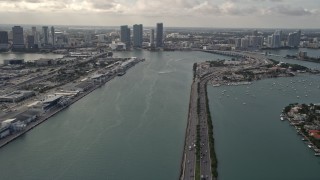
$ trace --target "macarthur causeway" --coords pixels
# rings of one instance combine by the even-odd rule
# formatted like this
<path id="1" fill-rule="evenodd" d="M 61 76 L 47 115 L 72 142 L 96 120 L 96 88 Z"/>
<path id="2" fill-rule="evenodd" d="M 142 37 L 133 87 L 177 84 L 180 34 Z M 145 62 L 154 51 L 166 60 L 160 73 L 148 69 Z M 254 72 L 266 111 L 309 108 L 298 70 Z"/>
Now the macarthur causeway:
<path id="1" fill-rule="evenodd" d="M 249 85 L 254 81 L 268 78 L 287 77 L 291 77 L 301 73 L 307 73 L 318 74 L 319 71 L 310 69 L 300 65 L 284 63 L 270 59 L 260 54 L 244 52 L 232 52 L 212 50 L 206 50 L 207 53 L 221 54 L 232 57 L 232 60 L 226 60 L 208 61 L 194 64 L 193 69 L 194 75 L 191 87 L 188 121 L 186 132 L 184 153 L 181 168 L 181 175 L 180 179 L 186 180 L 201 179 L 217 179 L 218 177 L 217 169 L 218 163 L 216 156 L 214 145 L 213 120 L 211 117 L 208 103 L 207 90 L 207 86 L 211 85 L 214 87 L 222 86 L 245 85 Z"/>

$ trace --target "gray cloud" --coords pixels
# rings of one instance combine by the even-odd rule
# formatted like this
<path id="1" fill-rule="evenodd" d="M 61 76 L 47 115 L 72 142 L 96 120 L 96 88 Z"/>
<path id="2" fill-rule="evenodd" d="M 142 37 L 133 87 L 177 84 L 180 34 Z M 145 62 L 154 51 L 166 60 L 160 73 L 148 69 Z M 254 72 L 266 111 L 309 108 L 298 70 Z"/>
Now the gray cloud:
<path id="1" fill-rule="evenodd" d="M 0 7 L 3 12 L 25 12 L 29 11 L 45 13 L 49 11 L 72 13 L 108 13 L 114 15 L 135 15 L 153 17 L 188 16 L 209 16 L 253 16 L 257 15 L 262 16 L 274 16 L 278 15 L 285 16 L 300 16 L 319 15 L 319 9 L 308 9 L 304 7 L 302 3 L 292 3 L 292 0 L 229 0 L 225 1 L 217 0 L 134 0 L 136 1 L 128 0 L 79 0 L 75 1 L 71 0 L 0 0 Z"/>
<path id="2" fill-rule="evenodd" d="M 294 7 L 282 5 L 278 5 L 280 6 L 277 6 L 270 8 L 269 9 L 270 12 L 273 13 L 284 15 L 293 16 L 305 16 L 314 14 L 316 14 L 311 11 L 307 9 L 305 9 L 301 7 Z"/>

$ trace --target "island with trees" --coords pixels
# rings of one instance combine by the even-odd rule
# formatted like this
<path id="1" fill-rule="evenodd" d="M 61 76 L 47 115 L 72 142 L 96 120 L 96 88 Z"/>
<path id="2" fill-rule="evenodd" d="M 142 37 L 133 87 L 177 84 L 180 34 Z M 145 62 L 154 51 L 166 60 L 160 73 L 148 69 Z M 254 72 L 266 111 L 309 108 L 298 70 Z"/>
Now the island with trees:
<path id="1" fill-rule="evenodd" d="M 297 133 L 301 135 L 303 141 L 306 141 L 307 145 L 309 148 L 314 150 L 315 154 L 315 156 L 320 156 L 320 104 L 303 104 L 293 103 L 295 104 L 290 104 L 283 109 L 283 113 L 281 115 L 281 120 L 288 120 L 291 126 L 292 125 L 297 131 Z"/>

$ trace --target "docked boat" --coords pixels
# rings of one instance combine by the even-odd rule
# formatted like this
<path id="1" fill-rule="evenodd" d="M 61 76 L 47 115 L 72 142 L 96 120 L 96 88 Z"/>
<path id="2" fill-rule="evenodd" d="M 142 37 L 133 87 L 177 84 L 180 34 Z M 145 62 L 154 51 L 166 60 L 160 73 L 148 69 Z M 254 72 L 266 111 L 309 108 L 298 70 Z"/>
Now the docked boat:
<path id="1" fill-rule="evenodd" d="M 280 120 L 283 121 L 284 121 L 284 117 L 280 117 Z"/>
<path id="2" fill-rule="evenodd" d="M 320 156 L 320 153 L 315 153 L 315 156 Z"/>
<path id="3" fill-rule="evenodd" d="M 117 73 L 118 76 L 122 76 L 127 72 L 125 71 L 121 71 Z"/>

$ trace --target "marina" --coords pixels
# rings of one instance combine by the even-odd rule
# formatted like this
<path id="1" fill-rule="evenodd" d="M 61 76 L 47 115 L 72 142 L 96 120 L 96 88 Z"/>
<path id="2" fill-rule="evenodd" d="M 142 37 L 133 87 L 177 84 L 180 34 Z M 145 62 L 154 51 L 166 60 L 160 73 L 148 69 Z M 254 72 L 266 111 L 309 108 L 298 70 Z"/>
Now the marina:
<path id="1" fill-rule="evenodd" d="M 216 87 L 208 86 L 208 91 L 210 108 L 214 121 L 214 132 L 216 152 L 219 162 L 218 168 L 219 178 L 227 180 L 240 179 L 260 179 L 264 180 L 275 179 L 315 179 L 320 178 L 319 169 L 319 156 L 311 144 L 308 148 L 308 139 L 302 140 L 303 137 L 295 127 L 285 122 L 289 122 L 284 116 L 279 116 L 283 108 L 290 103 L 311 103 L 320 96 L 318 86 L 320 82 L 320 77 L 316 75 L 302 75 L 291 78 L 286 78 L 267 79 L 253 82 L 248 88 L 245 86 L 224 86 Z M 267 168 L 274 173 L 261 175 Z M 238 147 L 236 152 L 232 151 L 234 146 Z M 304 89 L 304 84 L 308 85 L 308 90 Z M 241 162 L 247 162 L 244 168 Z M 299 164 L 298 168 L 291 164 Z M 248 90 L 251 95 L 245 95 Z M 301 95 L 307 92 L 307 97 Z M 299 99 L 295 98 L 298 94 L 301 98 Z M 221 94 L 223 92 L 231 97 Z M 292 173 L 283 173 L 283 171 L 287 171 Z M 265 156 L 260 156 L 262 152 Z M 249 169 L 255 169 L 253 172 Z M 303 171 L 303 175 L 299 174 Z M 311 87 L 309 85 L 312 81 Z"/>

